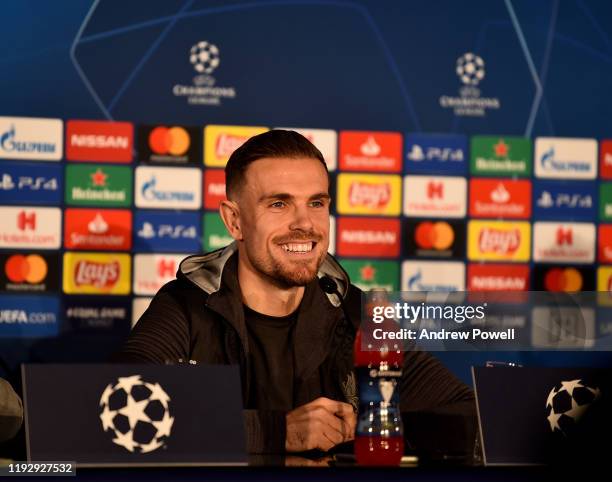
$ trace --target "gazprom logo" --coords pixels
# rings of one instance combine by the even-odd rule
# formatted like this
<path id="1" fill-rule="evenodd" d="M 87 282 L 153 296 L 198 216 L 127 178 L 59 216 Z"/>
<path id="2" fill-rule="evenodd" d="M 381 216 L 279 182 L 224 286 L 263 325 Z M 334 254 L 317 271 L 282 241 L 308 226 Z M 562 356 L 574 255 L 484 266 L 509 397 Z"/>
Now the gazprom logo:
<path id="1" fill-rule="evenodd" d="M 50 154 L 55 153 L 57 146 L 55 143 L 40 142 L 28 140 L 20 140 L 16 138 L 16 129 L 14 124 L 12 124 L 9 129 L 0 136 L 0 148 L 7 153 L 17 152 L 18 153 L 45 153 Z"/>
<path id="2" fill-rule="evenodd" d="M 542 178 L 575 179 L 595 179 L 597 172 L 597 141 L 592 139 L 549 138 L 536 138 L 535 149 L 535 171 L 536 177 Z"/>
<path id="3" fill-rule="evenodd" d="M 150 180 L 144 183 L 142 189 L 142 195 L 144 199 L 149 200 L 172 201 L 190 202 L 194 200 L 194 193 L 185 191 L 161 191 L 156 188 L 157 180 L 155 176 L 152 176 Z"/>

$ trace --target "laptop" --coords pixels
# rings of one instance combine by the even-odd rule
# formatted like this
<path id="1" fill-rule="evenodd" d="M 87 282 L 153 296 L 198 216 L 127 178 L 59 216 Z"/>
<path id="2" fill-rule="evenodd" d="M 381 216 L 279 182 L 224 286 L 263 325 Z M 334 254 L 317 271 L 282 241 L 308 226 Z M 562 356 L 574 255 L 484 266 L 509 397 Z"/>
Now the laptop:
<path id="1" fill-rule="evenodd" d="M 78 467 L 247 465 L 247 456 L 243 422 L 240 378 L 238 366 L 202 365 L 118 365 L 80 364 L 75 365 L 30 364 L 22 366 L 27 456 L 29 461 L 75 461 Z"/>
<path id="2" fill-rule="evenodd" d="M 609 447 L 609 434 L 612 427 L 611 405 L 612 387 L 612 369 L 603 368 L 476 367 L 475 367 L 471 367 L 476 397 L 484 465 L 508 465 L 581 464 L 587 462 L 602 462 L 603 447 Z"/>

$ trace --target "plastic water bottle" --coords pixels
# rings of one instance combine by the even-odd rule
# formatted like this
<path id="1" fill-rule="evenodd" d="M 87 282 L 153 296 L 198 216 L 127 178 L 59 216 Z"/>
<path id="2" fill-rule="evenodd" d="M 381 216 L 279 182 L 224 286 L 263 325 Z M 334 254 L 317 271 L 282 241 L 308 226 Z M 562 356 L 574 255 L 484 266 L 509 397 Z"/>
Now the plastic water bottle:
<path id="1" fill-rule="evenodd" d="M 395 345 L 390 347 L 386 344 L 376 344 L 371 351 L 362 349 L 363 334 L 360 329 L 356 336 L 354 348 L 354 362 L 357 380 L 359 399 L 358 419 L 355 437 L 355 455 L 358 465 L 377 465 L 396 466 L 400 464 L 404 451 L 403 425 L 401 420 L 399 387 L 403 357 L 402 352 Z"/>

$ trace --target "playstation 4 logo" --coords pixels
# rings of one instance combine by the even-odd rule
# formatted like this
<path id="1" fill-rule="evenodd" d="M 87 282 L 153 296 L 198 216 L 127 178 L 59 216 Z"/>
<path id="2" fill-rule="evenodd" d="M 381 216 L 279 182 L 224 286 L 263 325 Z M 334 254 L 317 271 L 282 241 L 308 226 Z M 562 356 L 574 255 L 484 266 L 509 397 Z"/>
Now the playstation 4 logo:
<path id="1" fill-rule="evenodd" d="M 569 185 L 565 183 L 553 181 L 534 181 L 533 188 L 534 203 L 533 205 L 535 218 L 547 220 L 585 220 L 594 221 L 597 215 L 597 204 L 593 192 L 593 187 L 588 182 L 573 182 Z"/>
<path id="2" fill-rule="evenodd" d="M 193 253 L 201 251 L 201 219 L 197 213 L 175 213 L 143 211 L 135 211 L 135 228 L 134 247 L 136 251 L 145 252 L 184 252 Z"/>
<path id="3" fill-rule="evenodd" d="M 405 171 L 411 173 L 434 174 L 465 174 L 467 170 L 467 137 L 462 135 L 410 134 L 406 134 L 406 155 Z"/>

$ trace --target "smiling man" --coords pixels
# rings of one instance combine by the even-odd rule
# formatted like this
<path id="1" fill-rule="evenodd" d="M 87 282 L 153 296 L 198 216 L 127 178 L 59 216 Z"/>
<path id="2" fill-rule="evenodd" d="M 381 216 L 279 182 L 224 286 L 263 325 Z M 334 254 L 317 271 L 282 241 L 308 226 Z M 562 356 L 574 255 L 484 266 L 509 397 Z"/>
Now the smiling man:
<path id="1" fill-rule="evenodd" d="M 326 450 L 353 439 L 356 421 L 352 347 L 360 315 L 360 291 L 351 284 L 345 271 L 327 251 L 329 242 L 329 176 L 323 156 L 306 138 L 292 131 L 273 130 L 251 138 L 233 153 L 225 167 L 227 200 L 220 206 L 220 214 L 234 242 L 227 247 L 207 254 L 188 257 L 181 263 L 176 279 L 161 288 L 135 327 L 117 360 L 127 362 L 175 363 L 191 361 L 199 363 L 239 364 L 241 372 L 245 424 L 249 452 L 295 452 L 313 449 Z M 473 401 L 471 391 L 457 380 L 434 358 L 424 352 L 412 352 L 406 359 L 400 392 L 403 410 L 426 409 Z M 341 307 L 340 297 L 350 313 L 350 321 Z M 327 290 L 322 288 L 320 278 L 326 279 Z"/>

